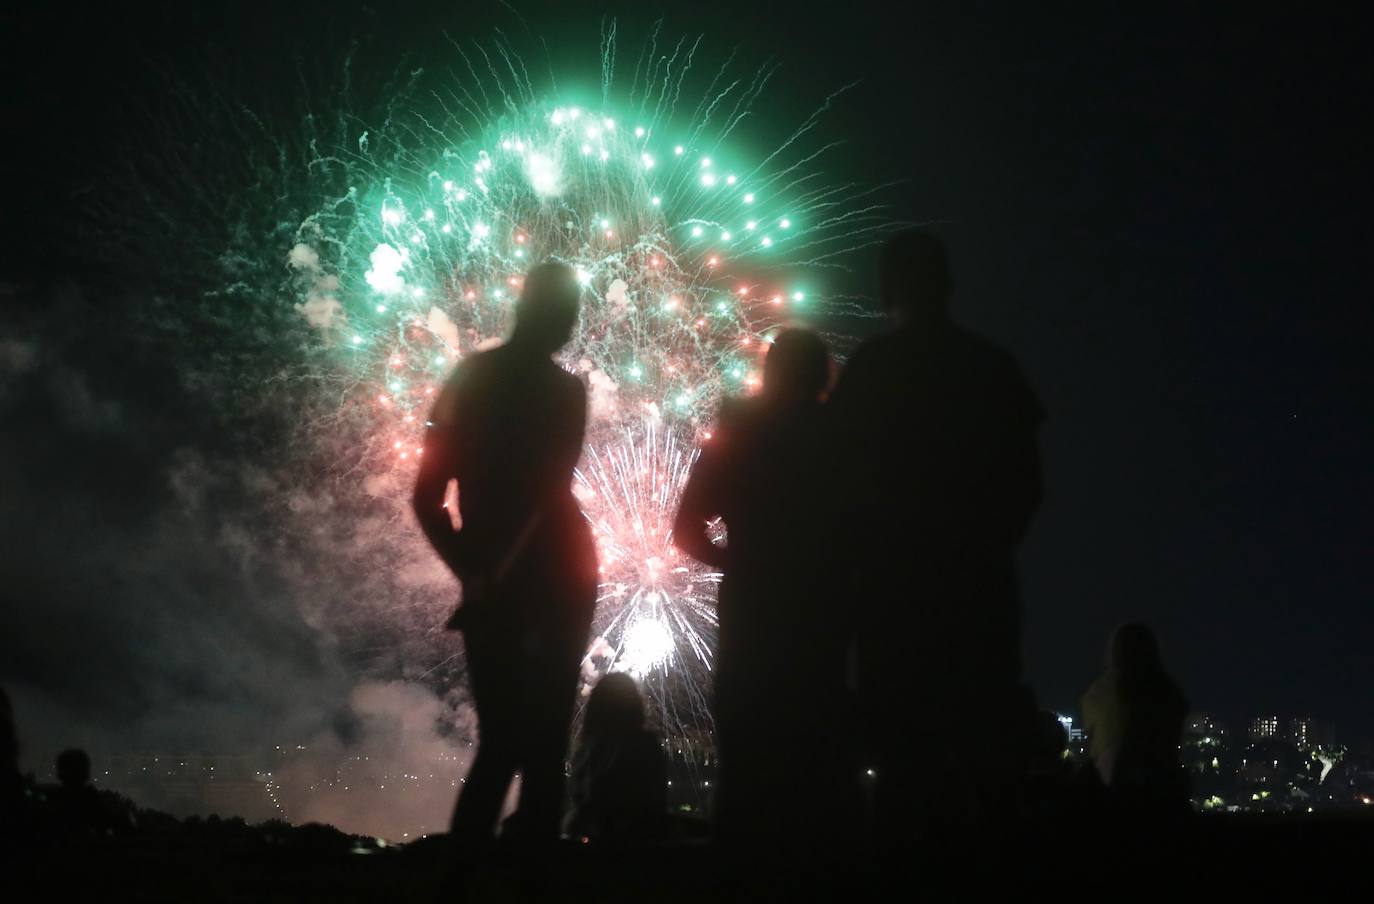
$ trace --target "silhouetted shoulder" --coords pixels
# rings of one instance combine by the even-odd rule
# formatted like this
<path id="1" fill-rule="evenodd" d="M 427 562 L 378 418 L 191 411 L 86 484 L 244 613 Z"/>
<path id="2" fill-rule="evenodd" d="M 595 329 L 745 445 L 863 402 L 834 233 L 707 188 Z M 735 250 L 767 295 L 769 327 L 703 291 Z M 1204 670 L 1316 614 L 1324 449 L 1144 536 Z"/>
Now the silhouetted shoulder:
<path id="1" fill-rule="evenodd" d="M 842 370 L 840 381 L 851 380 L 854 374 L 861 373 L 880 367 L 889 362 L 910 359 L 909 343 L 900 342 L 897 334 L 889 333 L 865 341 L 850 355 Z"/>
<path id="2" fill-rule="evenodd" d="M 909 338 L 898 333 L 890 333 L 867 340 L 857 348 L 844 365 L 831 396 L 842 407 L 891 392 L 900 392 L 903 384 L 925 353 L 916 347 Z"/>
<path id="3" fill-rule="evenodd" d="M 945 373 L 961 390 L 996 389 L 1015 396 L 1039 418 L 1040 406 L 1014 357 L 992 341 L 953 324 L 946 324 L 931 332 L 901 330 L 869 340 L 858 348 L 845 366 L 835 393 L 838 399 L 856 393 L 905 394 L 909 381 L 931 379 Z"/>
<path id="4" fill-rule="evenodd" d="M 980 380 L 991 391 L 1003 396 L 1013 409 L 1009 414 L 1018 415 L 1020 420 L 1038 423 L 1044 418 L 1044 410 L 1017 360 L 1010 352 L 982 336 L 959 327 L 953 327 L 949 332 L 949 341 L 954 347 L 954 357 L 966 363 L 962 369 L 970 378 Z"/>
<path id="5" fill-rule="evenodd" d="M 960 355 L 979 362 L 991 369 L 1020 373 L 1020 369 L 1014 357 L 1010 352 L 986 337 L 956 325 L 951 324 L 938 333 L 938 341 L 948 345 Z"/>
<path id="6" fill-rule="evenodd" d="M 432 426 L 439 427 L 452 426 L 455 421 L 461 388 L 468 383 L 473 369 L 482 366 L 477 363 L 486 353 L 481 354 L 463 359 L 453 370 L 445 382 L 431 411 L 430 420 Z"/>
<path id="7" fill-rule="evenodd" d="M 756 432 L 763 418 L 762 406 L 757 398 L 728 397 L 722 401 L 715 420 L 711 445 L 712 451 L 718 454 L 735 449 Z"/>
<path id="8" fill-rule="evenodd" d="M 556 409 L 571 435 L 575 434 L 579 447 L 585 435 L 588 401 L 588 394 L 583 379 L 550 361 L 549 366 L 554 372 L 550 381 Z"/>
<path id="9" fill-rule="evenodd" d="M 560 391 L 572 396 L 586 397 L 586 388 L 582 379 L 555 364 L 553 368 L 556 372 L 556 381 Z"/>
<path id="10" fill-rule="evenodd" d="M 729 430 L 736 429 L 749 421 L 756 406 L 752 404 L 753 400 L 739 397 L 727 397 L 722 401 L 717 413 L 716 425 L 718 430 Z"/>

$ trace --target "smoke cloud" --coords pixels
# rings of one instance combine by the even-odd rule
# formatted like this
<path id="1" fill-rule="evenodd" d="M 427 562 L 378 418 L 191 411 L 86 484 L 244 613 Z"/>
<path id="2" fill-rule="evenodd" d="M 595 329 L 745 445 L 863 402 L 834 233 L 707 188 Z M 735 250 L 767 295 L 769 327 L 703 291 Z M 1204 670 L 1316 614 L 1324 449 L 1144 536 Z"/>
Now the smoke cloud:
<path id="1" fill-rule="evenodd" d="M 24 768 L 48 779 L 53 751 L 70 746 L 86 747 L 96 759 L 122 753 L 238 755 L 277 763 L 272 784 L 283 815 L 398 840 L 445 828 L 475 729 L 452 662 L 457 640 L 436 631 L 427 653 L 403 642 L 402 629 L 421 635 L 442 622 L 457 588 L 421 543 L 380 545 L 378 537 L 407 537 L 414 527 L 405 516 L 379 505 L 373 512 L 348 509 L 326 483 L 309 483 L 271 455 L 270 423 L 254 430 L 211 405 L 175 345 L 142 342 L 119 324 L 129 312 L 69 290 L 52 297 L 26 296 L 0 313 L 0 485 L 0 682 L 14 699 Z M 223 802 L 194 808 L 235 815 Z"/>
<path id="2" fill-rule="evenodd" d="M 421 835 L 446 831 L 456 795 L 470 764 L 473 748 L 469 742 L 457 742 L 443 728 L 456 723 L 470 734 L 475 723 L 472 713 L 465 709 L 456 714 L 437 695 L 419 684 L 395 681 L 361 683 L 352 690 L 349 699 L 355 737 L 347 742 L 335 731 L 322 732 L 297 750 L 288 752 L 273 778 L 283 810 L 294 823 L 321 822 L 352 833 L 376 835 L 396 841 L 412 840 Z"/>

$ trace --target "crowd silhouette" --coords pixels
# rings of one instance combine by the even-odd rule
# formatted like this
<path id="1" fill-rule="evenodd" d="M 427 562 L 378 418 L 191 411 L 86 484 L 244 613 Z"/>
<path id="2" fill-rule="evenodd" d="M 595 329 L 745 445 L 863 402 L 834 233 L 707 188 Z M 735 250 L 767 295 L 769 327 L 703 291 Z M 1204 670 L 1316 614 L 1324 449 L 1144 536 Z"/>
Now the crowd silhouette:
<path id="1" fill-rule="evenodd" d="M 918 847 L 969 850 L 1017 824 L 1049 823 L 1091 800 L 1139 825 L 1179 818 L 1187 809 L 1187 786 L 1176 755 L 1187 702 L 1163 668 L 1157 641 L 1144 624 L 1124 625 L 1110 638 L 1106 670 L 1082 698 L 1093 768 L 1069 774 L 1064 730 L 1023 683 L 1016 551 L 1041 500 L 1040 403 L 1011 355 L 954 322 L 947 313 L 954 283 L 941 240 L 919 228 L 895 235 L 881 253 L 880 286 L 891 329 L 859 347 L 839 374 L 824 341 L 808 329 L 783 330 L 768 350 L 759 394 L 725 402 L 684 490 L 673 532 L 679 549 L 722 572 L 712 706 L 719 770 L 710 814 L 725 873 L 741 882 L 836 881 L 861 861 L 891 871 Z M 670 839 L 663 741 L 646 725 L 644 701 L 630 675 L 606 674 L 591 692 L 568 777 L 565 770 L 578 678 L 598 593 L 595 547 L 570 487 L 583 442 L 588 399 L 582 383 L 552 360 L 575 328 L 581 287 L 572 268 L 551 261 L 526 274 L 509 341 L 458 365 L 434 405 L 412 503 L 425 536 L 462 585 L 462 600 L 448 626 L 461 632 L 479 731 L 478 749 L 453 811 L 453 896 L 496 850 L 551 851 L 563 834 L 595 846 L 640 845 Z M 48 811 L 66 833 L 111 834 L 127 828 L 100 807 L 84 752 L 63 752 Z M 0 693 L 0 792 L 7 838 L 25 805 L 10 701 Z M 503 826 L 497 822 L 517 774 L 521 780 L 518 808 Z"/>
<path id="2" fill-rule="evenodd" d="M 914 846 L 988 833 L 1047 803 L 1060 776 L 1066 739 L 1021 680 L 1021 608 L 1014 555 L 1041 500 L 1040 403 L 1011 354 L 955 323 L 947 313 L 954 286 L 943 242 L 927 229 L 896 234 L 882 250 L 879 282 L 891 329 L 860 347 L 837 377 L 825 342 L 807 329 L 786 329 L 772 342 L 758 396 L 727 401 L 684 489 L 673 535 L 679 549 L 722 572 L 712 704 L 720 769 L 712 807 L 715 838 L 727 861 L 767 870 L 802 848 L 813 873 L 865 847 L 879 862 L 898 861 Z M 570 268 L 551 262 L 529 271 L 509 343 L 463 361 L 436 404 L 414 503 L 425 534 L 464 586 L 464 601 L 451 624 L 463 632 L 482 740 L 454 816 L 453 833 L 467 852 L 492 839 L 500 801 L 517 769 L 525 780 L 511 838 L 554 838 L 577 661 L 587 640 L 594 594 L 594 552 L 568 487 L 585 427 L 582 385 L 551 362 L 575 323 L 579 287 Z M 1129 625 L 1114 635 L 1108 673 L 1084 697 L 1101 789 L 1131 799 L 1138 812 L 1181 799 L 1174 756 L 1184 700 L 1163 671 L 1149 630 Z M 572 835 L 589 840 L 654 838 L 663 806 L 662 761 L 631 677 L 612 674 L 593 691 L 573 767 Z M 460 527 L 447 512 L 449 481 L 457 481 Z M 914 732 L 914 725 L 961 725 L 960 732 Z M 726 526 L 724 541 L 712 537 L 717 519 Z"/>

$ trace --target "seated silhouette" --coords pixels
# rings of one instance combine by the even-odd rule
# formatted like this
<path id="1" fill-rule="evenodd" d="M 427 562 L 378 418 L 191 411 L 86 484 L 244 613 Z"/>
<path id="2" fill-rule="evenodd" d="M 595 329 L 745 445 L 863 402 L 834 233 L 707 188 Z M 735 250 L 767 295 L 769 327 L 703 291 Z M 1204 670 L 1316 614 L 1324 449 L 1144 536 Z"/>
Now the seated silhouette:
<path id="1" fill-rule="evenodd" d="M 597 573 L 592 535 L 571 492 L 572 470 L 582 451 L 587 395 L 581 382 L 557 365 L 551 357 L 569 339 L 577 317 L 580 288 L 571 267 L 547 262 L 529 270 L 516 305 L 514 331 L 505 345 L 467 357 L 457 367 L 434 405 L 414 495 L 415 512 L 428 540 L 462 582 L 463 604 L 450 625 L 462 629 L 468 674 L 478 722 L 479 747 L 455 808 L 451 832 L 469 847 L 492 840 L 505 796 L 518 769 L 522 776 L 520 802 L 509 828 L 530 841 L 553 841 L 558 837 L 565 786 L 564 764 L 581 659 L 585 650 L 596 598 Z M 451 481 L 456 481 L 461 528 L 456 528 L 444 501 Z"/>
<path id="2" fill-rule="evenodd" d="M 1180 690 L 1164 669 L 1155 635 L 1147 625 L 1135 623 L 1115 629 L 1108 643 L 1106 672 L 1091 685 L 1080 702 L 1093 766 L 1115 802 L 1130 810 L 1162 815 L 1186 812 L 1188 791 L 1186 772 L 1180 766 L 1179 750 L 1188 704 Z"/>
<path id="3" fill-rule="evenodd" d="M 836 491 L 823 522 L 833 526 L 835 542 L 847 547 L 859 620 L 857 663 L 871 759 L 877 771 L 874 796 L 877 837 L 885 844 L 903 844 L 918 835 L 943 835 L 949 826 L 983 823 L 1006 812 L 1033 745 L 1035 706 L 1021 682 L 1021 619 L 1015 552 L 1040 501 L 1041 489 L 1037 430 L 1044 413 L 1012 355 L 952 321 L 947 312 L 954 285 L 942 242 L 919 228 L 898 234 L 882 249 L 880 292 L 894 330 L 862 345 L 844 369 L 829 403 Z"/>
<path id="4" fill-rule="evenodd" d="M 567 833 L 596 842 L 642 842 L 660 839 L 665 831 L 667 775 L 664 750 L 660 738 L 645 727 L 645 704 L 634 678 L 624 673 L 610 673 L 599 680 L 587 701 L 580 738 L 572 760 L 570 787 L 573 807 Z"/>

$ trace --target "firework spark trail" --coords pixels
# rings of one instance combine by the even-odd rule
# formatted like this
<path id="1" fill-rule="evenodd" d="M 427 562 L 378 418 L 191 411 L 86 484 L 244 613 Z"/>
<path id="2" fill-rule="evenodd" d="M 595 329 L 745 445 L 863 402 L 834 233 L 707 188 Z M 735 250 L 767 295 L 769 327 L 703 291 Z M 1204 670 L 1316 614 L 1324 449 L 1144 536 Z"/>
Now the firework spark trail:
<path id="1" fill-rule="evenodd" d="M 362 485 L 368 497 L 388 503 L 398 557 L 413 562 L 424 550 L 404 519 L 410 473 L 421 448 L 425 418 L 443 380 L 455 362 L 499 341 L 528 266 L 552 258 L 574 265 L 585 290 L 581 323 L 561 362 L 589 383 L 590 409 L 586 451 L 574 488 L 597 538 L 603 575 L 594 640 L 583 670 L 589 681 L 611 669 L 631 671 L 644 682 L 660 725 L 671 736 L 710 726 L 706 697 L 716 631 L 715 592 L 720 576 L 676 552 L 670 529 L 683 484 L 722 398 L 758 387 L 763 355 L 777 330 L 793 320 L 814 318 L 831 304 L 815 278 L 838 255 L 874 243 L 895 227 L 867 185 L 828 183 L 816 166 L 841 142 L 810 143 L 821 116 L 849 86 L 833 93 L 776 147 L 753 162 L 732 147 L 777 69 L 772 63 L 737 74 L 733 51 L 695 104 L 682 102 L 703 39 L 684 37 L 659 49 L 658 25 L 634 63 L 628 94 L 617 94 L 615 26 L 603 29 L 598 108 L 541 93 L 504 35 L 489 44 L 450 42 L 462 62 L 450 83 L 427 89 L 418 69 L 405 75 L 377 124 L 341 116 L 329 135 L 311 134 L 304 173 L 319 186 L 313 210 L 301 218 L 286 254 L 298 311 L 315 327 L 334 368 L 311 376 L 335 403 L 307 429 L 336 435 L 318 446 L 336 452 L 348 439 L 358 448 L 334 460 L 334 476 Z M 409 633 L 432 636 L 427 623 Z M 412 597 L 407 611 L 427 611 Z"/>
<path id="2" fill-rule="evenodd" d="M 627 432 L 623 442 L 601 451 L 590 449 L 587 464 L 575 473 L 575 493 L 586 508 L 598 547 L 600 569 L 609 578 L 603 583 L 600 602 L 615 613 L 601 633 L 586 662 L 592 674 L 621 669 L 644 679 L 659 668 L 709 670 L 716 620 L 714 606 L 715 590 L 721 577 L 678 551 L 673 543 L 672 528 L 678 500 L 698 454 L 681 448 L 672 432 L 662 434 L 651 424 L 642 440 Z"/>

